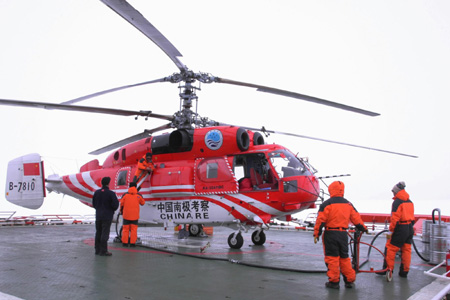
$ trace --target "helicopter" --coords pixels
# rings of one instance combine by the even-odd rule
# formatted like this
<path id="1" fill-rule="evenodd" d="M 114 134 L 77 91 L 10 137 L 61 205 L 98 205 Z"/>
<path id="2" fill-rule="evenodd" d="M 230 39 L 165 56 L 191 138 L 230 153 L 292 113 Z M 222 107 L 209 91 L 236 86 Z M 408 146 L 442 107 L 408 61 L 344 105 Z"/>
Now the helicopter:
<path id="1" fill-rule="evenodd" d="M 0 99 L 0 104 L 18 106 L 161 119 L 169 123 L 142 132 L 94 151 L 89 154 L 101 154 L 113 150 L 102 164 L 95 159 L 83 165 L 77 174 L 61 176 L 55 174 L 45 177 L 43 164 L 39 154 L 27 155 L 11 161 L 8 167 L 6 197 L 9 202 L 31 208 L 38 208 L 42 203 L 47 191 L 71 196 L 91 206 L 93 192 L 101 186 L 101 178 L 107 176 L 112 178 L 111 188 L 119 197 L 124 194 L 135 173 L 137 161 L 147 152 L 151 152 L 156 169 L 138 182 L 140 192 L 147 202 L 141 211 L 140 222 L 148 225 L 165 226 L 172 224 L 188 224 L 191 235 L 197 235 L 202 225 L 225 226 L 235 230 L 228 238 L 230 248 L 240 249 L 244 243 L 241 232 L 253 227 L 252 242 L 256 245 L 263 245 L 266 239 L 264 231 L 270 221 L 275 218 L 289 221 L 292 215 L 303 210 L 315 207 L 315 202 L 320 196 L 319 178 L 315 176 L 316 172 L 308 161 L 297 156 L 283 146 L 266 144 L 263 136 L 272 133 L 317 140 L 408 156 L 410 155 L 327 140 L 296 134 L 224 123 L 202 117 L 192 109 L 194 102 L 198 100 L 196 83 L 209 84 L 219 83 L 250 88 L 263 92 L 303 100 L 369 116 L 377 116 L 377 113 L 311 96 L 265 86 L 228 79 L 190 70 L 180 59 L 182 55 L 169 40 L 140 13 L 126 1 L 116 0 L 103 0 L 102 2 L 140 31 L 160 48 L 178 68 L 179 72 L 154 80 L 113 88 L 57 104 L 53 103 Z M 177 84 L 180 91 L 180 110 L 171 115 L 156 114 L 148 110 L 135 111 L 76 105 L 74 104 L 94 97 L 121 90 L 156 83 L 168 83 Z M 169 133 L 154 135 L 163 130 L 173 130 Z"/>

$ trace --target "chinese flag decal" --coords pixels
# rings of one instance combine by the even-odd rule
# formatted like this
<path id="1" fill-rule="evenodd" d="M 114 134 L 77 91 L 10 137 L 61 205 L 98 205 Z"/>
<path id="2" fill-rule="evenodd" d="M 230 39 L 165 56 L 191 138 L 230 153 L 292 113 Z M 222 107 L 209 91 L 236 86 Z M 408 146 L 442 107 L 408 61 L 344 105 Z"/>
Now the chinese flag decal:
<path id="1" fill-rule="evenodd" d="M 24 170 L 24 176 L 39 176 L 40 174 L 40 172 L 39 163 L 25 163 L 23 164 Z"/>

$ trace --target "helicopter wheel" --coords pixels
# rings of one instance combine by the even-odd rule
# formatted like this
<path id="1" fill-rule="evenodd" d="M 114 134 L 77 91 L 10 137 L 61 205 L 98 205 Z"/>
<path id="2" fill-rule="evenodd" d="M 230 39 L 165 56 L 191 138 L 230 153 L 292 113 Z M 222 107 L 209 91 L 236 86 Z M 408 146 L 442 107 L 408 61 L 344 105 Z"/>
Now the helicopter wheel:
<path id="1" fill-rule="evenodd" d="M 259 235 L 257 230 L 252 233 L 252 242 L 256 245 L 262 245 L 264 244 L 266 240 L 266 236 L 263 230 L 259 231 Z"/>
<path id="2" fill-rule="evenodd" d="M 197 236 L 201 233 L 202 229 L 202 225 L 196 224 L 190 224 L 189 227 L 189 234 L 192 236 Z"/>
<path id="3" fill-rule="evenodd" d="M 228 238 L 228 244 L 230 248 L 236 249 L 240 249 L 242 246 L 244 242 L 244 240 L 240 232 L 236 234 L 234 233 L 232 233 Z"/>

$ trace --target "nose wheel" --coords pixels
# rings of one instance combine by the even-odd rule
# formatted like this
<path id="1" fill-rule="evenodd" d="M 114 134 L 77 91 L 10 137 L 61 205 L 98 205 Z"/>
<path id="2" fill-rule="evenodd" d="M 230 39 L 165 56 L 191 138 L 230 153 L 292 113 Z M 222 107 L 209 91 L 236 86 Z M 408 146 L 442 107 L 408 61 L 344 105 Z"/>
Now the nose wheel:
<path id="1" fill-rule="evenodd" d="M 241 234 L 241 232 L 236 232 L 238 233 L 232 233 L 228 238 L 228 244 L 230 248 L 235 249 L 239 249 L 242 247 L 244 240 Z"/>

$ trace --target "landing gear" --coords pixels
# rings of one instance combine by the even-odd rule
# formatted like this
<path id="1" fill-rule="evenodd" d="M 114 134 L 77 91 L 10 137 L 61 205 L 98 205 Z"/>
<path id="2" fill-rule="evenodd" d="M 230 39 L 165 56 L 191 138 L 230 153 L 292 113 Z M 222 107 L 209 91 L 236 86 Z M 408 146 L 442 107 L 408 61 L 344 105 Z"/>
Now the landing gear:
<path id="1" fill-rule="evenodd" d="M 240 232 L 236 232 L 238 233 L 232 233 L 228 238 L 228 244 L 230 247 L 231 248 L 235 249 L 239 249 L 242 247 L 244 240 Z"/>
<path id="2" fill-rule="evenodd" d="M 196 224 L 190 224 L 189 227 L 189 234 L 192 236 L 198 236 L 202 231 L 202 225 Z"/>
<path id="3" fill-rule="evenodd" d="M 240 231 L 238 232 L 232 233 L 228 238 L 228 244 L 230 248 L 236 249 L 240 249 L 242 246 L 244 242 L 244 240 L 242 236 Z M 252 233 L 252 241 L 254 244 L 259 246 L 264 244 L 266 241 L 266 236 L 263 230 L 259 229 L 261 230 L 257 230 Z"/>
<path id="4" fill-rule="evenodd" d="M 266 236 L 263 230 L 257 230 L 252 233 L 252 242 L 256 245 L 262 245 L 264 244 L 266 240 Z"/>

